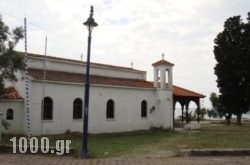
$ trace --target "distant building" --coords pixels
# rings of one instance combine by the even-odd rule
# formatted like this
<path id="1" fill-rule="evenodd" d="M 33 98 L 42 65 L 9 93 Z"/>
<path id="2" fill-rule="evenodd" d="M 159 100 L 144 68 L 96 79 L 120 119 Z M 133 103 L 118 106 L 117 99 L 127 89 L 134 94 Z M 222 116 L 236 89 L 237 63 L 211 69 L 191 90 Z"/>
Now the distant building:
<path id="1" fill-rule="evenodd" d="M 179 87 L 173 85 L 173 64 L 163 59 L 152 64 L 154 71 L 154 82 L 146 81 L 146 72 L 130 68 L 95 63 L 91 63 L 89 118 L 89 133 L 100 133 L 121 132 L 139 130 L 146 130 L 153 127 L 174 128 L 174 107 L 176 102 L 180 102 L 182 109 L 186 106 L 187 110 L 189 101 L 193 100 L 199 109 L 199 99 L 205 97 L 204 95 Z M 82 115 L 84 92 L 85 73 L 86 63 L 80 61 L 48 56 L 46 58 L 46 71 L 44 77 L 44 56 L 30 53 L 28 57 L 30 81 L 31 127 L 31 131 L 32 135 L 50 134 L 59 134 L 64 133 L 68 130 L 82 132 L 83 123 L 82 120 Z M 0 112 L 3 112 L 4 119 L 8 121 L 11 125 L 5 133 L 25 134 L 26 123 L 24 105 L 25 91 L 24 78 L 24 73 L 20 70 L 17 74 L 18 82 L 5 82 L 6 89 L 4 93 L 0 98 Z M 43 102 L 43 89 L 45 89 L 44 94 L 44 105 Z"/>

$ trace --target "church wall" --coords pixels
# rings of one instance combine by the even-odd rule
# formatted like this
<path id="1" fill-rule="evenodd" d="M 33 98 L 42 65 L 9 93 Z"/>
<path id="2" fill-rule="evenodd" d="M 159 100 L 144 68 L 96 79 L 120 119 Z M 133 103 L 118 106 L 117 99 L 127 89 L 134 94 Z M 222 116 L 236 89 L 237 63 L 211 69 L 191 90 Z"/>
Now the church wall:
<path id="1" fill-rule="evenodd" d="M 160 120 L 154 120 L 155 114 L 153 115 L 149 113 L 151 107 L 155 105 L 154 90 L 138 89 L 117 88 L 103 87 L 96 87 L 92 89 L 90 109 L 90 122 L 89 127 L 91 133 L 110 132 L 123 132 L 137 130 L 143 130 L 148 129 L 151 127 L 160 125 L 156 123 Z M 106 119 L 106 104 L 109 99 L 113 99 L 115 108 L 114 119 Z M 141 103 L 144 99 L 147 101 L 147 117 L 142 119 L 141 115 Z"/>
<path id="2" fill-rule="evenodd" d="M 90 89 L 89 118 L 89 133 L 119 132 L 138 130 L 148 129 L 151 127 L 158 127 L 162 124 L 160 119 L 161 113 L 157 108 L 151 113 L 149 112 L 152 107 L 155 106 L 155 93 L 154 89 L 138 89 L 113 87 L 97 86 L 92 85 Z M 37 135 L 43 130 L 43 134 L 57 134 L 64 133 L 68 130 L 82 132 L 82 120 L 73 120 L 73 100 L 80 97 L 84 103 L 84 87 L 78 84 L 74 85 L 58 83 L 47 83 L 46 85 L 45 96 L 50 96 L 53 100 L 53 121 L 44 121 L 41 126 L 41 112 L 42 90 L 42 82 L 33 82 L 32 89 L 32 99 L 31 103 L 32 117 L 32 134 Z M 106 104 L 109 99 L 113 100 L 115 104 L 115 115 L 114 119 L 106 119 Z M 142 100 L 147 100 L 147 109 L 148 113 L 146 118 L 141 118 L 141 104 Z"/>
<path id="3" fill-rule="evenodd" d="M 41 119 L 42 97 L 43 99 L 42 93 L 43 87 L 42 89 L 43 83 L 39 82 L 33 82 L 32 85 L 32 101 L 31 105 L 32 109 L 32 121 L 36 123 L 37 124 L 33 125 L 32 130 L 33 134 L 40 134 L 41 130 L 43 134 L 56 134 L 65 133 L 67 129 L 73 128 L 77 130 L 83 127 L 81 125 L 79 122 L 73 121 L 73 102 L 75 98 L 82 98 L 82 97 L 84 90 L 80 88 L 80 86 L 75 85 L 71 85 L 52 83 L 46 83 L 45 90 L 45 97 L 50 97 L 53 101 L 53 120 L 43 120 L 41 126 Z"/>
<path id="4" fill-rule="evenodd" d="M 170 128 L 172 129 L 173 127 L 173 102 L 172 93 L 171 89 L 158 89 L 157 92 L 157 105 L 158 107 L 161 111 L 161 116 L 159 118 L 161 119 L 162 123 L 162 127 L 167 129 Z"/>
<path id="5" fill-rule="evenodd" d="M 0 112 L 4 113 L 3 114 L 3 120 L 7 121 L 10 125 L 9 125 L 8 129 L 4 130 L 4 133 L 13 134 L 19 134 L 24 133 L 23 116 L 24 113 L 23 108 L 24 110 L 23 100 L 13 100 L 1 99 L 0 102 Z M 13 111 L 13 120 L 7 120 L 7 111 L 8 109 L 12 109 Z"/>

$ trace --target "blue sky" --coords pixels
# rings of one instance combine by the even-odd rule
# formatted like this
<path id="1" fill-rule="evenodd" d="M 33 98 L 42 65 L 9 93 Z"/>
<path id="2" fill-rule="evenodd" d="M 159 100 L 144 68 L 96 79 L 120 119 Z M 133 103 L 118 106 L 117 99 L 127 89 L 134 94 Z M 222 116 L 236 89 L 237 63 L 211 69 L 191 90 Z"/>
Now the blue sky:
<path id="1" fill-rule="evenodd" d="M 208 99 L 211 92 L 218 92 L 216 85 L 216 77 L 213 70 L 215 63 L 213 52 L 213 41 L 217 34 L 223 30 L 224 21 L 230 16 L 239 15 L 245 20 L 250 4 L 250 0 L 142 0 L 138 1 L 126 0 L 28 0 L 1 0 L 0 13 L 7 25 L 12 28 L 23 24 L 23 19 L 26 15 L 28 23 L 28 51 L 35 53 L 44 54 L 44 48 L 45 36 L 48 35 L 48 54 L 54 56 L 76 59 L 80 60 L 81 52 L 83 55 L 83 59 L 86 59 L 87 45 L 87 31 L 83 24 L 89 15 L 90 5 L 94 5 L 94 17 L 99 26 L 93 31 L 92 50 L 91 61 L 108 64 L 126 66 L 130 67 L 132 60 L 134 64 L 134 68 L 144 70 L 148 73 L 147 80 L 153 80 L 153 69 L 151 64 L 161 58 L 161 54 L 165 53 L 165 59 L 175 64 L 174 69 L 174 84 L 202 93 L 208 96 L 204 101 L 204 106 L 210 106 Z M 22 40 L 16 48 L 21 51 L 24 50 L 23 42 Z"/>

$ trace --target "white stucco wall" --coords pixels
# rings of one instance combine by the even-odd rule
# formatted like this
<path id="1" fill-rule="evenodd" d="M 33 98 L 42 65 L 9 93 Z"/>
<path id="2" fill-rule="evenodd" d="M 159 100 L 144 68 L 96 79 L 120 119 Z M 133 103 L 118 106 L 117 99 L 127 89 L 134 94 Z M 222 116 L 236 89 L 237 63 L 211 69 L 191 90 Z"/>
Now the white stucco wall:
<path id="1" fill-rule="evenodd" d="M 1 111 L 3 115 L 3 119 L 7 121 L 10 125 L 8 129 L 3 131 L 6 133 L 13 134 L 20 134 L 24 133 L 23 118 L 23 100 L 14 100 L 0 99 L 0 113 Z M 13 119 L 14 120 L 6 120 L 6 113 L 8 109 L 13 109 L 14 114 Z"/>
<path id="2" fill-rule="evenodd" d="M 91 98 L 90 111 L 90 121 L 89 128 L 91 133 L 108 132 L 124 132 L 128 131 L 149 129 L 149 128 L 159 124 L 155 123 L 153 116 L 149 112 L 150 107 L 155 105 L 154 90 L 134 89 L 102 87 L 95 87 L 91 89 L 91 93 L 90 100 Z M 114 101 L 115 109 L 114 119 L 106 119 L 106 104 L 109 99 L 111 99 Z M 143 100 L 147 100 L 147 111 L 148 113 L 146 118 L 141 118 L 141 103 Z M 157 113 L 156 111 L 153 113 Z"/>
<path id="3" fill-rule="evenodd" d="M 172 90 L 168 89 L 157 89 L 157 101 L 158 107 L 161 111 L 161 116 L 159 118 L 162 122 L 163 129 L 164 128 L 173 128 L 173 105 L 172 94 Z"/>
<path id="4" fill-rule="evenodd" d="M 89 132 L 92 133 L 120 132 L 138 130 L 148 129 L 151 127 L 157 127 L 164 126 L 162 119 L 167 120 L 167 117 L 161 117 L 167 114 L 163 113 L 156 105 L 156 92 L 152 89 L 142 89 L 118 87 L 96 86 L 92 85 L 90 89 L 89 119 Z M 43 130 L 43 134 L 58 134 L 63 133 L 67 130 L 82 132 L 82 120 L 73 120 L 73 100 L 80 97 L 84 102 L 84 89 L 83 85 L 77 84 L 55 83 L 46 83 L 46 89 L 45 96 L 50 96 L 53 100 L 53 121 L 43 121 L 41 127 L 41 111 L 42 89 L 42 83 L 37 81 L 32 84 L 31 96 L 32 126 L 32 134 L 40 134 L 41 130 Z M 115 103 L 115 117 L 111 120 L 106 118 L 106 104 L 109 99 L 112 99 Z M 147 118 L 141 118 L 141 101 L 146 99 L 148 107 L 148 112 Z M 152 113 L 148 113 L 153 105 L 157 108 Z M 168 124 L 167 126 L 172 126 Z"/>

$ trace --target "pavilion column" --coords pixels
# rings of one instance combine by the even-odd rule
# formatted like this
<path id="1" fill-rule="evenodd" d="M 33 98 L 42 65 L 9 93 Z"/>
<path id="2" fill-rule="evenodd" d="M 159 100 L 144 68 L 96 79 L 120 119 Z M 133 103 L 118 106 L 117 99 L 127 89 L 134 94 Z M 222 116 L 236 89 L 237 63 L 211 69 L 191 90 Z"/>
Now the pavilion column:
<path id="1" fill-rule="evenodd" d="M 200 100 L 198 98 L 197 105 L 197 112 L 198 116 L 197 121 L 199 124 L 200 120 Z"/>
<path id="2" fill-rule="evenodd" d="M 182 125 L 184 122 L 184 105 L 181 105 L 182 117 Z"/>
<path id="3" fill-rule="evenodd" d="M 186 104 L 186 125 L 188 122 L 188 111 L 189 109 L 188 104 Z"/>
<path id="4" fill-rule="evenodd" d="M 175 107 L 173 107 L 173 130 L 175 130 Z"/>

